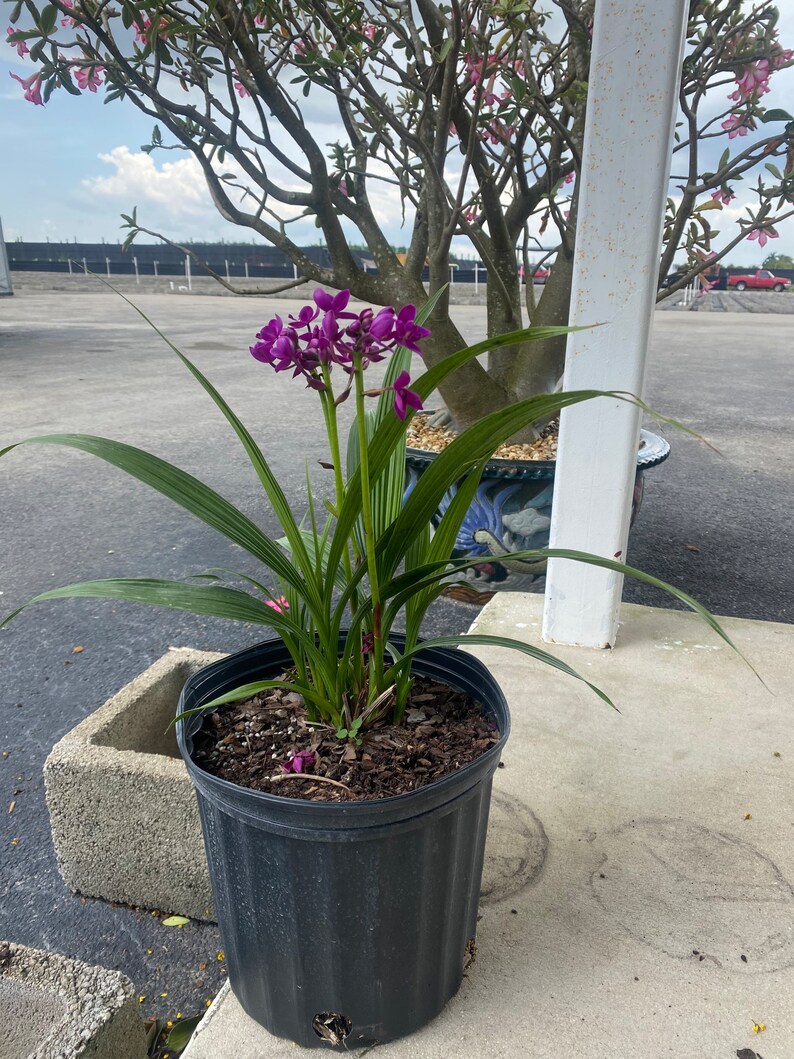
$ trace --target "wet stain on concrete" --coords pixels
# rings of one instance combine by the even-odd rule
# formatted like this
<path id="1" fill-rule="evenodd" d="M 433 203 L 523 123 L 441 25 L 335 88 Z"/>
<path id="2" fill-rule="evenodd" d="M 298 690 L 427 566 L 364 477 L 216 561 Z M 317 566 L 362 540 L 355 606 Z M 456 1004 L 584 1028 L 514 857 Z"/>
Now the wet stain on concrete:
<path id="1" fill-rule="evenodd" d="M 770 973 L 794 963 L 794 888 L 769 857 L 744 840 L 684 820 L 646 819 L 631 822 L 601 838 L 603 858 L 591 877 L 591 890 L 604 911 L 633 938 L 678 959 L 746 974 Z"/>
<path id="2" fill-rule="evenodd" d="M 510 897 L 536 882 L 542 872 L 548 849 L 548 840 L 542 823 L 525 803 L 500 792 L 493 792 L 481 895 L 481 904 L 493 904 Z"/>

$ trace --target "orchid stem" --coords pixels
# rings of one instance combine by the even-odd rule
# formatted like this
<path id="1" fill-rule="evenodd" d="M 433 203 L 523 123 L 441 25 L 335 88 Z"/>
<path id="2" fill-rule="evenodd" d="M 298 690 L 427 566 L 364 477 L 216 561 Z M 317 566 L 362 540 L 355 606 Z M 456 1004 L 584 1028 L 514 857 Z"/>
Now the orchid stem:
<path id="1" fill-rule="evenodd" d="M 379 693 L 379 682 L 383 674 L 384 653 L 381 626 L 381 605 L 376 564 L 375 543 L 372 512 L 368 460 L 368 443 L 364 402 L 364 389 L 362 355 L 358 351 L 354 356 L 356 415 L 358 433 L 361 486 L 362 518 L 373 615 L 373 657 L 374 687 L 370 687 L 370 695 Z"/>
<path id="2" fill-rule="evenodd" d="M 330 369 L 326 363 L 322 367 L 323 380 L 328 390 L 321 392 L 322 404 L 325 417 L 330 453 L 334 471 L 337 511 L 341 510 L 345 494 L 345 483 L 342 471 L 337 416 L 337 408 L 333 392 Z M 343 552 L 343 563 L 348 584 L 352 579 L 352 566 L 349 547 L 346 545 Z M 351 606 L 354 613 L 358 608 L 358 594 L 355 590 L 351 596 Z M 357 684 L 361 681 L 362 675 L 360 667 L 354 659 L 354 668 Z M 353 537 L 352 544 L 354 558 L 358 559 L 356 541 Z"/>

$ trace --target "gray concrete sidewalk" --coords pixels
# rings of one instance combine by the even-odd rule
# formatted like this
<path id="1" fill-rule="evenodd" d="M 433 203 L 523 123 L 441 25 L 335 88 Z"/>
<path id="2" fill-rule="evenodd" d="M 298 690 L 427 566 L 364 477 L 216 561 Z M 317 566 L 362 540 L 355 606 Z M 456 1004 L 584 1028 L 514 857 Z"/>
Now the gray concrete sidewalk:
<path id="1" fill-rule="evenodd" d="M 794 626 L 728 619 L 725 628 L 765 680 L 767 686 L 693 614 L 624 604 L 619 643 L 614 652 L 555 648 L 556 653 L 609 693 L 622 712 L 613 712 L 585 687 L 535 661 L 505 649 L 475 649 L 491 666 L 509 699 L 514 727 L 495 783 L 478 938 L 478 957 L 457 996 L 431 1025 L 407 1039 L 377 1047 L 373 1054 L 384 1059 L 448 1059 L 454 1055 L 500 1059 L 684 1059 L 789 1059 L 794 1053 L 794 776 L 794 731 L 792 724 Z M 183 1059 L 274 1059 L 317 1054 L 273 1037 L 250 1020 L 226 987 L 185 1053 Z M 472 628 L 542 646 L 539 635 L 543 600 L 534 595 L 504 594 L 488 604 Z"/>

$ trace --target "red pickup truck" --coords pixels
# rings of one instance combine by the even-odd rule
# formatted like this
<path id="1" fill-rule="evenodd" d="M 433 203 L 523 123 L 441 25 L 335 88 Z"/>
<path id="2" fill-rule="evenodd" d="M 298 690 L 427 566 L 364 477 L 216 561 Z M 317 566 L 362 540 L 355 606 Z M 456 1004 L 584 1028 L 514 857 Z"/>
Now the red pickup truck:
<path id="1" fill-rule="evenodd" d="M 791 281 L 786 278 L 775 276 L 770 270 L 757 270 L 755 274 L 745 275 L 730 275 L 727 281 L 728 287 L 740 291 L 747 289 L 782 291 L 791 285 Z"/>

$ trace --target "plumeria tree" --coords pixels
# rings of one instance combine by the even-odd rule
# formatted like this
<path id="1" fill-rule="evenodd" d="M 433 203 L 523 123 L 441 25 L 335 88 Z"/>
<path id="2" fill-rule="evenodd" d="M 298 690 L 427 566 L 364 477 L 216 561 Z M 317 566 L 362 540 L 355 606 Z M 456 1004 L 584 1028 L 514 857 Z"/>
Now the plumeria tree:
<path id="1" fill-rule="evenodd" d="M 466 239 L 487 267 L 487 323 L 491 336 L 519 328 L 524 308 L 534 324 L 555 325 L 567 322 L 576 231 L 577 187 L 586 110 L 594 0 L 448 0 L 292 0 L 179 0 L 58 0 L 45 6 L 28 0 L 10 5 L 8 39 L 32 65 L 28 78 L 13 74 L 30 102 L 44 105 L 54 90 L 104 92 L 107 101 L 132 103 L 156 122 L 147 151 L 185 149 L 197 160 L 220 214 L 278 246 L 297 265 L 302 279 L 350 291 L 367 302 L 422 304 L 448 282 L 452 240 Z M 659 280 L 683 250 L 690 274 L 666 288 L 665 297 L 746 238 L 763 244 L 777 237 L 777 223 L 794 212 L 794 119 L 763 104 L 772 78 L 794 55 L 778 41 L 776 8 L 767 0 L 692 0 Z M 445 382 L 443 397 L 460 427 L 531 393 L 553 389 L 561 372 L 563 348 L 560 340 L 493 350 L 487 368 L 473 360 Z M 434 310 L 426 358 L 433 365 L 464 345 L 443 293 Z M 753 184 L 752 204 L 732 224 L 732 234 L 717 256 L 711 243 L 742 182 Z M 313 220 L 328 248 L 330 266 L 313 263 L 290 232 L 306 218 Z M 552 245 L 553 269 L 538 301 L 521 276 L 543 261 L 540 246 Z M 400 210 L 408 235 L 406 253 L 398 256 L 385 232 Z M 364 244 L 378 269 L 366 270 L 351 251 L 351 243 Z M 134 211 L 127 220 L 131 235 L 155 234 Z M 429 268 L 429 295 L 421 279 Z"/>

